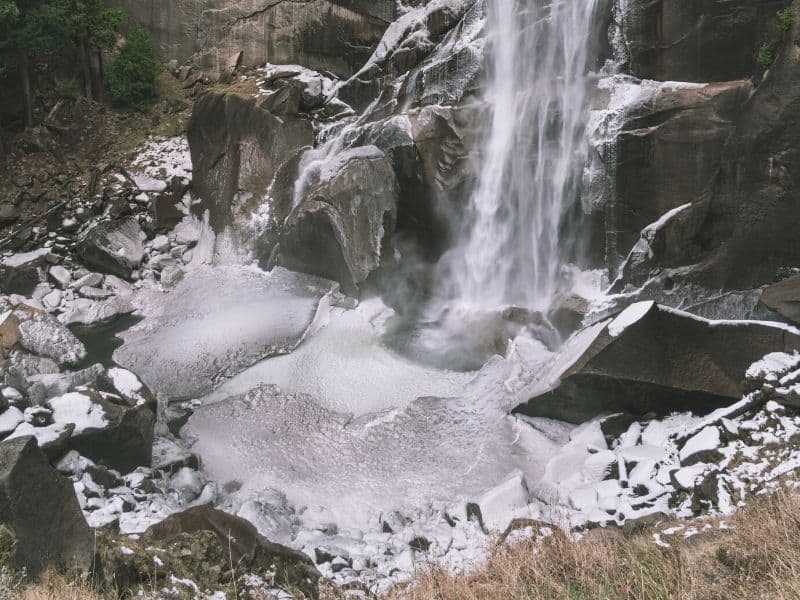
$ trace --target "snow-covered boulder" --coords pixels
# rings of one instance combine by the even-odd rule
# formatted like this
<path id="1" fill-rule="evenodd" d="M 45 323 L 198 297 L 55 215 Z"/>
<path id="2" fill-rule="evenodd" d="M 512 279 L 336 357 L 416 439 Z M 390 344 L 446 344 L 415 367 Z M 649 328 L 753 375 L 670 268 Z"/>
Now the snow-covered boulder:
<path id="1" fill-rule="evenodd" d="M 22 349 L 39 356 L 49 358 L 61 365 L 69 365 L 77 363 L 85 358 L 86 350 L 83 344 L 63 325 L 44 311 L 22 304 L 0 316 L 0 355 L 8 355 L 14 349 Z"/>
<path id="2" fill-rule="evenodd" d="M 574 334 L 532 385 L 529 401 L 517 408 L 521 412 L 535 416 L 548 416 L 578 423 L 599 414 L 621 411 L 640 416 L 650 412 L 666 414 L 674 410 L 687 410 L 702 413 L 740 398 L 743 392 L 744 375 L 751 364 L 770 352 L 789 352 L 800 349 L 800 330 L 778 323 L 747 321 L 712 321 L 650 302 L 639 302 L 628 307 L 614 318 L 602 321 Z"/>

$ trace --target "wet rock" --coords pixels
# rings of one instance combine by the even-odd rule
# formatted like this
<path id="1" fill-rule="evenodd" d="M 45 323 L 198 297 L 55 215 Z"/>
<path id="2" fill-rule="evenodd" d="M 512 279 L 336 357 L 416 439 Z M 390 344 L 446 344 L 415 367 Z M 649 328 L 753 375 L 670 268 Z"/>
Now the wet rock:
<path id="1" fill-rule="evenodd" d="M 630 306 L 615 318 L 592 325 L 573 336 L 540 375 L 529 402 L 517 408 L 520 412 L 534 416 L 546 416 L 572 422 L 581 422 L 610 411 L 619 411 L 642 417 L 648 413 L 667 414 L 675 409 L 703 413 L 740 398 L 744 373 L 752 363 L 770 352 L 800 350 L 800 333 L 785 326 L 753 322 L 714 322 L 648 302 L 640 302 Z"/>
<path id="2" fill-rule="evenodd" d="M 346 292 L 353 293 L 369 274 L 391 257 L 391 242 L 396 220 L 398 186 L 391 164 L 380 150 L 373 146 L 345 151 L 321 170 L 318 181 L 310 187 L 303 200 L 288 217 L 271 262 L 288 268 L 338 281 Z"/>
<path id="3" fill-rule="evenodd" d="M 78 505 L 71 481 L 61 475 L 50 465 L 46 456 L 38 447 L 34 438 L 26 437 L 0 443 L 0 520 L 13 531 L 17 539 L 15 559 L 19 567 L 25 567 L 29 576 L 37 577 L 46 568 L 88 570 L 93 559 L 93 538 Z"/>
<path id="4" fill-rule="evenodd" d="M 81 235 L 78 241 L 77 252 L 79 257 L 87 266 L 103 273 L 107 273 L 125 278 L 130 278 L 133 271 L 137 269 L 141 263 L 144 255 L 144 250 L 141 238 L 141 229 L 136 219 L 131 217 L 116 221 L 104 221 L 93 226 Z"/>

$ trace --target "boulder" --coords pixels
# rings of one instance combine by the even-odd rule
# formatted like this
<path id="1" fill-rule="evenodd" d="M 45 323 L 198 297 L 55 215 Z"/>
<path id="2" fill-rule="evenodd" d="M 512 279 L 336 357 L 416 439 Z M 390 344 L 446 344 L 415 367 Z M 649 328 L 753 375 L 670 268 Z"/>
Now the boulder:
<path id="1" fill-rule="evenodd" d="M 529 394 L 530 400 L 516 408 L 518 412 L 533 416 L 543 416 L 579 423 L 605 413 L 622 412 L 641 417 L 649 413 L 666 414 L 676 410 L 703 413 L 738 400 L 742 395 L 745 372 L 752 363 L 771 352 L 791 352 L 800 349 L 800 331 L 784 324 L 752 321 L 712 321 L 650 302 L 639 302 L 628 307 L 617 316 L 592 325 L 574 334 L 538 376 Z"/>
<path id="2" fill-rule="evenodd" d="M 395 228 L 397 209 L 398 185 L 391 163 L 379 149 L 373 146 L 366 146 L 345 151 L 323 166 L 316 181 L 308 188 L 303 199 L 289 215 L 272 256 L 272 263 L 294 270 L 320 276 L 339 282 L 346 293 L 353 293 L 369 274 L 392 257 L 391 239 Z"/>
<path id="3" fill-rule="evenodd" d="M 760 298 L 760 302 L 793 323 L 800 324 L 800 275 L 795 275 L 771 285 L 765 288 Z"/>
<path id="4" fill-rule="evenodd" d="M 268 569 L 275 574 L 275 585 L 296 588 L 309 597 L 316 598 L 318 594 L 317 585 L 320 575 L 311 559 L 303 553 L 269 541 L 258 533 L 255 527 L 244 519 L 207 506 L 197 506 L 175 514 L 147 529 L 143 535 L 144 542 L 170 545 L 195 534 L 207 532 L 213 535 L 212 540 L 223 552 L 222 571 L 228 571 L 232 565 L 237 572 L 258 573 Z"/>
<path id="5" fill-rule="evenodd" d="M 145 25 L 152 33 L 155 47 L 164 63 L 174 60 L 181 64 L 188 62 L 214 76 L 238 66 L 261 66 L 265 61 L 275 64 L 301 64 L 318 71 L 330 71 L 340 76 L 349 76 L 369 58 L 388 25 L 396 18 L 397 6 L 394 0 L 305 0 L 301 2 L 291 2 L 256 0 L 213 0 L 202 2 L 194 0 L 113 0 L 111 4 L 122 8 L 133 19 Z"/>
<path id="6" fill-rule="evenodd" d="M 680 0 L 664 0 L 646 1 L 638 0 L 624 4 L 620 21 L 630 72 L 640 78 L 668 81 L 711 82 L 739 79 L 750 76 L 757 67 L 755 59 L 759 45 L 772 34 L 776 11 L 790 4 L 790 0 L 735 0 L 723 3 L 706 1 L 688 3 Z"/>
<path id="7" fill-rule="evenodd" d="M 76 364 L 86 357 L 86 348 L 67 328 L 46 312 L 20 303 L 15 309 L 0 316 L 0 356 L 9 356 L 14 349 L 22 349 L 38 356 L 51 359 L 61 366 Z"/>
<path id="8" fill-rule="evenodd" d="M 215 231 L 220 231 L 241 215 L 248 224 L 255 205 L 247 202 L 251 199 L 261 200 L 273 178 L 283 164 L 293 158 L 301 148 L 312 146 L 315 141 L 311 121 L 295 118 L 280 118 L 258 106 L 256 100 L 231 93 L 207 93 L 196 102 L 187 132 L 193 167 L 193 194 L 200 199 L 199 211 L 209 210 L 210 222 Z"/>
<path id="9" fill-rule="evenodd" d="M 0 443 L 0 521 L 11 529 L 17 539 L 15 559 L 19 567 L 24 567 L 29 575 L 35 577 L 48 568 L 85 571 L 90 568 L 93 558 L 93 537 L 79 507 L 71 481 L 57 472 L 49 463 L 47 458 L 31 436 Z"/>
<path id="10" fill-rule="evenodd" d="M 91 227 L 80 235 L 77 246 L 77 254 L 86 266 L 95 270 L 125 278 L 130 278 L 133 271 L 139 268 L 144 256 L 144 249 L 142 241 L 142 232 L 137 220 L 131 216 L 120 220 L 110 220 L 101 222 Z"/>
<path id="11" fill-rule="evenodd" d="M 14 254 L 0 259 L 0 291 L 10 294 L 15 293 L 29 295 L 40 281 L 39 269 L 57 258 L 46 247 L 34 251 Z"/>

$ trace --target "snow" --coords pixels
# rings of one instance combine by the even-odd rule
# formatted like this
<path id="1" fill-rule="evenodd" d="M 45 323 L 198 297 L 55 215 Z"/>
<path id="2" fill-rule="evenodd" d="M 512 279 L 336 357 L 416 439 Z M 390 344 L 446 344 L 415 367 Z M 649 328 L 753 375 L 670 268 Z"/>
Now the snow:
<path id="1" fill-rule="evenodd" d="M 150 139 L 140 150 L 132 164 L 133 168 L 143 183 L 147 180 L 158 181 L 164 181 L 176 176 L 191 180 L 192 176 L 192 165 L 188 142 L 185 136 L 180 136 L 169 138 L 156 137 Z M 139 186 L 144 191 L 162 191 L 158 189 L 145 189 Z M 137 175 L 134 175 L 134 180 L 137 180 Z"/>
<path id="2" fill-rule="evenodd" d="M 782 352 L 775 352 L 766 355 L 760 360 L 754 363 L 747 369 L 746 378 L 751 379 L 763 379 L 768 382 L 778 382 L 777 376 L 800 364 L 800 353 L 796 352 L 791 354 Z"/>
<path id="3" fill-rule="evenodd" d="M 656 304 L 652 301 L 645 301 L 635 303 L 629 306 L 618 315 L 608 326 L 608 333 L 613 337 L 617 337 L 628 327 L 634 324 L 644 317 Z"/>
<path id="4" fill-rule="evenodd" d="M 48 405 L 53 409 L 53 417 L 55 424 L 60 425 L 71 423 L 75 424 L 73 436 L 78 435 L 89 429 L 101 429 L 109 425 L 104 409 L 100 404 L 95 402 L 88 396 L 79 392 L 71 392 L 48 400 Z"/>
<path id="5" fill-rule="evenodd" d="M 717 449 L 720 445 L 720 433 L 717 427 L 712 426 L 708 426 L 689 439 L 680 451 L 680 456 L 681 460 L 685 460 L 691 456 L 700 452 Z"/>
<path id="6" fill-rule="evenodd" d="M 16 269 L 25 268 L 41 264 L 51 254 L 49 248 L 41 248 L 33 251 L 22 253 L 18 253 L 7 256 L 0 259 L 0 266 Z"/>
<path id="7" fill-rule="evenodd" d="M 116 367 L 107 370 L 107 374 L 110 378 L 115 389 L 125 397 L 135 400 L 137 405 L 145 403 L 145 398 L 142 393 L 144 386 L 135 374 L 128 370 Z"/>
<path id="8" fill-rule="evenodd" d="M 0 415 L 0 436 L 13 432 L 20 423 L 24 420 L 22 411 L 12 405 Z"/>

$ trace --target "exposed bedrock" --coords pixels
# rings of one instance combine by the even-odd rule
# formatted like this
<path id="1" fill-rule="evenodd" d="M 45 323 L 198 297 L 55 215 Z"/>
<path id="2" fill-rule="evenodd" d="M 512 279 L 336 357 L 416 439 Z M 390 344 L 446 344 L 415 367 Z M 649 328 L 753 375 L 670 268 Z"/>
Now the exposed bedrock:
<path id="1" fill-rule="evenodd" d="M 787 326 L 751 321 L 710 321 L 649 302 L 640 302 L 630 306 L 613 319 L 602 321 L 575 334 L 541 374 L 528 402 L 516 410 L 532 416 L 543 416 L 579 423 L 596 416 L 620 411 L 640 416 L 652 413 L 662 415 L 684 410 L 702 413 L 735 401 L 743 394 L 743 374 L 749 365 L 768 353 L 777 351 L 792 352 L 800 349 L 800 331 Z"/>
<path id="2" fill-rule="evenodd" d="M 240 64 L 244 66 L 256 66 L 269 62 L 275 64 L 302 64 L 319 71 L 330 71 L 339 76 L 348 76 L 360 68 L 373 52 L 388 25 L 395 19 L 397 6 L 393 0 L 112 0 L 111 4 L 119 6 L 150 30 L 161 58 L 166 62 L 173 60 L 194 65 L 210 74 L 219 74 Z"/>
<path id="3" fill-rule="evenodd" d="M 624 127 L 619 142 L 617 214 L 620 251 L 634 246 L 619 283 L 640 285 L 649 277 L 661 273 L 667 286 L 674 282 L 700 285 L 707 289 L 748 290 L 772 283 L 780 269 L 800 265 L 800 238 L 797 234 L 800 206 L 796 200 L 800 159 L 798 132 L 800 128 L 800 55 L 796 41 L 800 38 L 800 24 L 797 19 L 779 47 L 773 64 L 752 92 L 747 82 L 729 82 L 676 92 L 684 100 L 695 99 L 681 109 L 659 111 L 659 105 L 671 94 L 665 91 L 655 101 L 656 111 L 644 116 L 637 115 Z M 636 228 L 643 229 L 637 243 Z"/>
<path id="4" fill-rule="evenodd" d="M 187 132 L 194 170 L 192 186 L 195 196 L 200 199 L 200 209 L 209 209 L 211 226 L 218 231 L 232 223 L 237 215 L 244 215 L 246 219 L 258 203 L 262 201 L 270 183 L 280 168 L 303 148 L 314 144 L 313 128 L 309 120 L 288 116 L 278 117 L 260 107 L 254 99 L 231 93 L 208 93 L 197 101 Z"/>
<path id="5" fill-rule="evenodd" d="M 730 3 L 707 0 L 688 2 L 681 0 L 657 0 L 648 2 L 637 0 L 623 3 L 621 18 L 629 72 L 637 77 L 665 81 L 711 82 L 747 78 L 757 69 L 756 56 L 759 45 L 771 34 L 776 11 L 790 4 L 789 0 L 734 0 Z"/>

